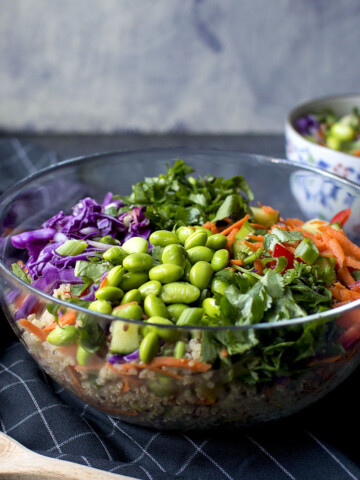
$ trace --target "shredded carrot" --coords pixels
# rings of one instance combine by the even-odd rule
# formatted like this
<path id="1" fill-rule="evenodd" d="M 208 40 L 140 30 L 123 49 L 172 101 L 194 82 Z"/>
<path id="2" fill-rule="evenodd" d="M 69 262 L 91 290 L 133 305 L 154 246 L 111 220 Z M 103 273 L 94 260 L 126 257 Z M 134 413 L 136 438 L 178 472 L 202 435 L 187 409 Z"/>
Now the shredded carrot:
<path id="1" fill-rule="evenodd" d="M 128 380 L 125 378 L 123 381 L 123 389 L 124 393 L 126 393 L 130 391 L 130 386 Z"/>
<path id="2" fill-rule="evenodd" d="M 70 377 L 70 383 L 71 385 L 78 394 L 81 394 L 82 392 L 82 387 L 76 374 L 73 367 L 72 366 L 68 366 L 66 369 L 67 372 L 69 377 Z"/>
<path id="3" fill-rule="evenodd" d="M 343 250 L 341 246 L 337 240 L 333 238 L 330 238 L 329 243 L 329 247 L 331 251 L 332 251 L 340 269 L 342 269 L 344 265 L 345 261 L 345 255 Z"/>
<path id="4" fill-rule="evenodd" d="M 108 368 L 109 368 L 120 375 L 134 375 L 127 370 L 137 369 L 135 370 L 146 369 L 157 372 L 176 379 L 183 380 L 183 377 L 167 370 L 164 370 L 157 366 L 152 365 L 152 363 L 145 364 L 139 363 L 132 363 L 122 364 L 117 368 L 113 367 L 111 364 L 107 363 Z"/>
<path id="5" fill-rule="evenodd" d="M 17 296 L 14 302 L 14 306 L 18 309 L 21 307 L 27 298 L 28 297 L 24 294 L 21 294 Z"/>
<path id="6" fill-rule="evenodd" d="M 355 256 L 353 257 L 360 258 L 360 248 L 349 240 L 343 231 L 333 229 L 332 227 L 325 225 L 318 228 L 327 234 L 332 238 L 336 239 L 342 247 L 346 255 Z"/>
<path id="7" fill-rule="evenodd" d="M 229 355 L 227 350 L 224 348 L 223 348 L 220 353 L 221 353 L 221 356 L 226 357 Z"/>
<path id="8" fill-rule="evenodd" d="M 264 237 L 263 235 L 252 235 L 251 234 L 247 235 L 248 238 L 259 241 L 263 241 Z"/>
<path id="9" fill-rule="evenodd" d="M 231 254 L 231 248 L 236 239 L 236 234 L 238 233 L 239 229 L 234 229 L 228 234 L 227 239 L 228 239 L 226 247 L 229 251 Z"/>
<path id="10" fill-rule="evenodd" d="M 341 282 L 347 286 L 348 286 L 354 283 L 355 280 L 354 279 L 346 266 L 343 266 L 343 267 L 337 270 L 337 275 Z"/>
<path id="11" fill-rule="evenodd" d="M 243 223 L 249 219 L 249 214 L 246 214 L 243 218 L 229 226 L 229 227 L 221 232 L 223 235 L 227 236 L 232 230 L 236 228 L 239 229 L 243 224 Z"/>
<path id="12" fill-rule="evenodd" d="M 261 207 L 264 212 L 269 213 L 270 213 L 270 214 L 275 212 L 275 211 L 272 207 L 268 206 L 264 206 L 264 205 Z"/>
<path id="13" fill-rule="evenodd" d="M 202 227 L 210 230 L 214 234 L 219 232 L 219 230 L 217 226 L 216 227 L 216 223 L 212 222 L 207 222 L 203 224 Z"/>
<path id="14" fill-rule="evenodd" d="M 28 320 L 23 318 L 19 320 L 19 323 L 31 333 L 37 337 L 42 341 L 46 341 L 47 335 L 43 330 L 38 327 Z"/>
<path id="15" fill-rule="evenodd" d="M 18 260 L 16 263 L 21 267 L 25 266 L 24 265 L 24 264 L 22 260 Z"/>
<path id="16" fill-rule="evenodd" d="M 351 257 L 347 256 L 345 258 L 345 264 L 348 268 L 349 267 L 359 270 L 357 269 L 360 269 L 360 261 L 358 261 Z"/>
<path id="17" fill-rule="evenodd" d="M 287 218 L 284 223 L 290 227 L 290 228 L 294 229 L 297 227 L 301 227 L 304 223 L 302 220 L 295 218 Z"/>
<path id="18" fill-rule="evenodd" d="M 333 285 L 329 287 L 329 289 L 335 299 L 341 302 L 346 301 L 352 301 L 360 299 L 360 293 L 347 289 L 347 288 L 338 282 Z"/>
<path id="19" fill-rule="evenodd" d="M 205 372 L 211 369 L 211 365 L 207 363 L 193 360 L 183 359 L 185 358 L 178 359 L 174 357 L 156 357 L 152 360 L 151 365 L 159 367 L 165 366 L 183 368 L 195 371 Z"/>
<path id="20" fill-rule="evenodd" d="M 104 361 L 98 358 L 95 358 L 94 360 L 87 364 L 83 365 L 77 365 L 74 367 L 76 371 L 80 372 L 81 371 L 94 371 L 99 370 L 105 365 Z"/>
<path id="21" fill-rule="evenodd" d="M 236 259 L 232 259 L 231 262 L 233 264 L 239 266 L 243 265 L 243 261 L 240 259 L 234 260 Z"/>
<path id="22" fill-rule="evenodd" d="M 360 149 L 356 149 L 354 150 L 353 151 L 353 155 L 360 157 Z"/>
<path id="23" fill-rule="evenodd" d="M 338 302 L 334 304 L 332 308 L 336 308 L 347 304 L 350 303 L 350 300 L 345 301 L 339 302 Z"/>
<path id="24" fill-rule="evenodd" d="M 265 226 L 260 224 L 254 223 L 250 223 L 250 225 L 256 229 L 268 230 L 268 227 Z"/>
<path id="25" fill-rule="evenodd" d="M 254 268 L 256 269 L 258 274 L 261 275 L 263 271 L 264 267 L 262 262 L 260 262 L 262 261 L 258 259 L 254 261 Z"/>
<path id="26" fill-rule="evenodd" d="M 105 287 L 106 287 L 108 282 L 107 277 L 105 277 L 101 282 L 99 286 L 99 289 L 101 289 Z"/>
<path id="27" fill-rule="evenodd" d="M 54 330 L 57 326 L 57 324 L 55 321 L 51 323 L 46 326 L 41 330 L 44 332 L 50 332 Z"/>
<path id="28" fill-rule="evenodd" d="M 328 357 L 320 359 L 315 359 L 309 362 L 308 365 L 311 366 L 316 366 L 326 364 L 331 364 L 340 361 L 343 357 L 344 356 L 340 354 L 332 357 Z"/>
<path id="29" fill-rule="evenodd" d="M 62 326 L 75 324 L 76 320 L 76 314 L 74 310 L 68 309 L 64 314 L 59 317 L 59 324 Z"/>

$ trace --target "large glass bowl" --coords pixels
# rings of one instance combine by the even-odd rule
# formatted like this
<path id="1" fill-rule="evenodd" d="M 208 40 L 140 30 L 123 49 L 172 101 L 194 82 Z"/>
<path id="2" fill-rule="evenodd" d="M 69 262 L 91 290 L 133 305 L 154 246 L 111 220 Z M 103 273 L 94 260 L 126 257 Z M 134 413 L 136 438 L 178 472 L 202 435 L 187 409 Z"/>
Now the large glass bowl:
<path id="1" fill-rule="evenodd" d="M 301 167 L 288 161 L 232 152 L 169 149 L 131 152 L 112 152 L 74 159 L 33 174 L 7 192 L 1 200 L 0 288 L 3 309 L 14 331 L 40 366 L 59 383 L 85 402 L 124 421 L 161 429 L 182 429 L 205 428 L 226 424 L 244 426 L 282 418 L 298 411 L 318 400 L 344 380 L 359 364 L 360 300 L 320 314 L 282 322 L 232 327 L 180 327 L 196 348 L 207 329 L 222 329 L 224 334 L 253 335 L 263 349 L 270 351 L 277 334 L 289 328 L 295 337 L 321 318 L 324 327 L 301 364 L 286 364 L 290 374 L 284 375 L 274 367 L 274 372 L 269 372 L 269 381 L 258 382 L 249 375 L 243 359 L 234 365 L 198 373 L 185 368 L 146 369 L 140 368 L 120 374 L 108 367 L 100 350 L 88 369 L 77 365 L 74 346 L 56 347 L 38 338 L 19 325 L 19 318 L 28 316 L 40 318 L 48 308 L 62 307 L 64 312 L 70 305 L 36 289 L 22 281 L 11 272 L 10 265 L 23 257 L 23 252 L 15 249 L 10 242 L 11 234 L 38 228 L 41 223 L 61 210 L 67 213 L 82 197 L 91 196 L 101 202 L 107 192 L 129 194 L 133 184 L 147 176 L 158 175 L 166 170 L 165 164 L 181 158 L 194 167 L 197 175 L 231 176 L 241 174 L 246 178 L 254 192 L 256 201 L 280 210 L 282 217 L 297 217 L 308 220 L 309 215 L 327 217 L 346 206 L 355 209 L 360 197 L 360 187 L 348 181 L 311 167 Z M 107 332 L 115 317 L 96 313 L 71 304 L 76 314 L 85 314 Z M 332 343 L 326 341 L 330 331 L 335 334 L 343 348 L 334 352 Z M 354 241 L 355 230 L 353 224 L 349 234 Z"/>

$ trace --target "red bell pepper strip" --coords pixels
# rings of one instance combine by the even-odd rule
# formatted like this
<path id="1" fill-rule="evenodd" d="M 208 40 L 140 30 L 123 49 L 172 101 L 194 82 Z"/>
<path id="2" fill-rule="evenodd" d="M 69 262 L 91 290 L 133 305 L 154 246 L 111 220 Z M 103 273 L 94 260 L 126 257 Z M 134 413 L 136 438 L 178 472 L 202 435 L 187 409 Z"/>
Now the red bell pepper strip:
<path id="1" fill-rule="evenodd" d="M 274 246 L 273 254 L 272 255 L 277 258 L 280 257 L 285 257 L 287 260 L 287 265 L 281 273 L 285 272 L 287 269 L 291 269 L 294 268 L 294 262 L 295 258 L 293 253 L 289 251 L 282 245 L 278 243 Z"/>
<path id="2" fill-rule="evenodd" d="M 337 223 L 341 225 L 343 227 L 349 218 L 352 212 L 350 208 L 346 209 L 345 209 L 339 212 L 331 219 L 330 224 L 333 223 Z"/>

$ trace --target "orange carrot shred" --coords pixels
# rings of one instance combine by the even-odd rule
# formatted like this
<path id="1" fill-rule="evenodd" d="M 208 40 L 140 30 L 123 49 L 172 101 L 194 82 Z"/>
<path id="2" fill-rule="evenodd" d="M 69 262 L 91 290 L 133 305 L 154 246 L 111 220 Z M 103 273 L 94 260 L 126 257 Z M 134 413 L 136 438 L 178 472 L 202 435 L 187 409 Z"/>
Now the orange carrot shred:
<path id="1" fill-rule="evenodd" d="M 355 280 L 354 279 L 346 266 L 344 266 L 337 270 L 337 275 L 341 281 L 343 283 L 347 286 L 348 286 L 354 283 Z"/>
<path id="2" fill-rule="evenodd" d="M 47 335 L 42 329 L 38 327 L 28 320 L 23 318 L 19 320 L 19 323 L 24 327 L 31 333 L 36 336 L 42 341 L 46 341 Z"/>
<path id="3" fill-rule="evenodd" d="M 108 282 L 107 277 L 105 277 L 101 282 L 99 286 L 99 289 L 101 289 L 105 287 L 106 287 Z"/>
<path id="4" fill-rule="evenodd" d="M 262 260 L 256 259 L 254 262 L 254 267 L 257 271 L 257 274 L 261 275 L 263 271 L 264 267 L 262 262 L 260 261 Z"/>
<path id="5" fill-rule="evenodd" d="M 234 223 L 224 230 L 221 233 L 226 236 L 235 228 L 240 229 L 240 228 L 243 224 L 243 223 L 249 219 L 249 214 L 246 214 L 245 217 Z"/>
<path id="6" fill-rule="evenodd" d="M 338 263 L 340 269 L 342 269 L 345 262 L 345 255 L 343 250 L 341 246 L 337 240 L 333 238 L 330 238 L 329 243 L 329 247 L 332 252 L 333 252 L 334 256 Z"/>
<path id="7" fill-rule="evenodd" d="M 239 230 L 237 229 L 233 229 L 228 235 L 227 237 L 228 239 L 226 247 L 230 252 L 231 254 L 231 248 L 236 239 L 236 234 L 237 234 Z"/>
<path id="8" fill-rule="evenodd" d="M 343 231 L 333 229 L 332 227 L 325 225 L 318 228 L 327 234 L 332 238 L 335 238 L 342 247 L 345 254 L 356 257 L 356 258 L 360 258 L 360 248 L 349 240 Z"/>
<path id="9" fill-rule="evenodd" d="M 232 259 L 231 262 L 233 264 L 239 266 L 243 265 L 243 261 L 240 259 Z"/>
<path id="10" fill-rule="evenodd" d="M 76 314 L 73 310 L 69 309 L 68 309 L 64 314 L 59 317 L 59 324 L 62 326 L 75 324 L 76 320 Z"/>

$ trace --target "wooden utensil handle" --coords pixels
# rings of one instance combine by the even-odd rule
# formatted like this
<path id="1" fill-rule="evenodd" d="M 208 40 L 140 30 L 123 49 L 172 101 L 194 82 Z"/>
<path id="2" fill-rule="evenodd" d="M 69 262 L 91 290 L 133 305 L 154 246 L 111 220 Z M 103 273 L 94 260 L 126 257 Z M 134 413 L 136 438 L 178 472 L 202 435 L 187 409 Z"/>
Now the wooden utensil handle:
<path id="1" fill-rule="evenodd" d="M 12 480 L 136 480 L 135 478 L 107 472 L 97 469 L 62 460 L 53 459 L 39 455 L 27 457 L 23 456 L 17 461 L 14 460 L 12 465 L 8 464 L 8 471 L 4 471 L 0 464 L 0 478 Z"/>

